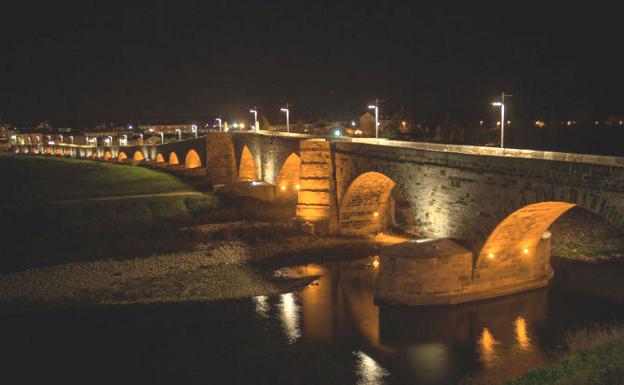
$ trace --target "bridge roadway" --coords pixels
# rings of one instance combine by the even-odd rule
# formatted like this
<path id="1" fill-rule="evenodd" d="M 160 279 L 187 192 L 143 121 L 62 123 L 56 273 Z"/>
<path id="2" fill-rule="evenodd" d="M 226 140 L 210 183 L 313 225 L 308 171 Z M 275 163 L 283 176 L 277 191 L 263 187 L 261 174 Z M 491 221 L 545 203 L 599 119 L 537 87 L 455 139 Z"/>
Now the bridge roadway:
<path id="1" fill-rule="evenodd" d="M 393 141 L 364 138 L 322 138 L 305 135 L 267 132 L 214 132 L 202 137 L 159 145 L 95 146 L 76 144 L 32 144 L 35 140 L 21 136 L 13 146 L 14 152 L 89 158 L 136 165 L 143 164 L 205 178 L 216 184 L 230 184 L 242 181 L 263 181 L 258 186 L 273 185 L 274 198 L 297 201 L 297 219 L 318 231 L 355 235 L 375 233 L 391 227 L 400 228 L 418 238 L 451 239 L 471 253 L 468 261 L 432 257 L 431 263 L 420 268 L 433 270 L 417 280 L 401 272 L 396 259 L 383 264 L 395 285 L 388 300 L 402 302 L 424 295 L 434 303 L 451 303 L 494 296 L 546 285 L 552 276 L 548 230 L 554 221 L 574 206 L 579 206 L 603 217 L 619 229 L 624 229 L 624 158 L 615 157 L 525 150 Z"/>

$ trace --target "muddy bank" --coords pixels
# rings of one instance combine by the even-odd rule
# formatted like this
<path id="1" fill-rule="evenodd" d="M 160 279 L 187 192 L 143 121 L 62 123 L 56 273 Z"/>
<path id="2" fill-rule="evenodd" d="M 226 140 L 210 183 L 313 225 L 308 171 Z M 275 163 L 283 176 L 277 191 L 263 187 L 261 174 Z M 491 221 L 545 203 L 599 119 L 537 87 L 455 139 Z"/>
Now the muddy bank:
<path id="1" fill-rule="evenodd" d="M 16 312 L 51 308 L 111 304 L 199 301 L 204 301 L 276 294 L 293 290 L 312 282 L 316 277 L 291 277 L 274 274 L 275 269 L 305 262 L 362 257 L 376 252 L 383 240 L 372 238 L 354 238 L 326 237 L 302 235 L 288 226 L 259 222 L 243 221 L 184 228 L 196 242 L 192 250 L 125 260 L 108 260 L 76 262 L 0 275 L 0 312 Z"/>

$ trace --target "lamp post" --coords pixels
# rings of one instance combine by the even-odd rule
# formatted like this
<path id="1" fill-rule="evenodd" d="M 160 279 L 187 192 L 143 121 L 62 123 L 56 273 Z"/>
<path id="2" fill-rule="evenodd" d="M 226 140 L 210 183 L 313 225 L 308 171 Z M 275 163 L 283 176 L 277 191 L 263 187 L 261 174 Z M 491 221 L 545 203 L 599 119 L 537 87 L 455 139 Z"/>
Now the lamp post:
<path id="1" fill-rule="evenodd" d="M 255 108 L 250 109 L 250 113 L 254 114 L 254 130 L 257 132 L 259 129 L 258 121 L 257 117 L 258 111 L 257 112 L 257 107 L 253 107 Z"/>
<path id="2" fill-rule="evenodd" d="M 199 137 L 198 136 L 198 126 L 196 124 L 192 124 L 191 126 L 191 130 L 194 135 L 195 138 Z"/>
<path id="3" fill-rule="evenodd" d="M 74 137 L 73 136 L 69 136 L 70 141 L 73 146 L 74 143 Z"/>
<path id="4" fill-rule="evenodd" d="M 504 148 L 504 137 L 505 115 L 505 97 L 510 97 L 513 95 L 508 95 L 503 92 L 501 95 L 501 101 L 499 102 L 493 102 L 492 105 L 498 107 L 500 107 L 501 115 L 501 131 L 500 144 L 500 148 Z"/>
<path id="5" fill-rule="evenodd" d="M 139 134 L 140 138 L 140 143 L 143 144 L 143 134 L 141 134 L 143 133 Z"/>
<path id="6" fill-rule="evenodd" d="M 285 107 L 280 109 L 280 110 L 286 114 L 286 122 L 287 130 L 288 134 L 290 132 L 289 125 L 289 103 L 288 105 L 287 103 Z"/>
<path id="7" fill-rule="evenodd" d="M 222 120 L 223 119 L 219 118 L 214 119 L 218 122 L 219 130 L 221 133 L 222 129 Z"/>
<path id="8" fill-rule="evenodd" d="M 179 129 L 175 129 L 175 130 L 178 135 L 178 140 L 181 141 L 181 130 Z"/>
<path id="9" fill-rule="evenodd" d="M 380 101 L 377 99 L 375 99 L 374 104 L 369 105 L 368 108 L 374 110 L 375 112 L 375 138 L 378 138 L 379 124 L 379 105 Z"/>
<path id="10" fill-rule="evenodd" d="M 159 132 L 159 134 L 161 138 L 161 144 L 164 144 L 164 134 L 163 132 Z"/>

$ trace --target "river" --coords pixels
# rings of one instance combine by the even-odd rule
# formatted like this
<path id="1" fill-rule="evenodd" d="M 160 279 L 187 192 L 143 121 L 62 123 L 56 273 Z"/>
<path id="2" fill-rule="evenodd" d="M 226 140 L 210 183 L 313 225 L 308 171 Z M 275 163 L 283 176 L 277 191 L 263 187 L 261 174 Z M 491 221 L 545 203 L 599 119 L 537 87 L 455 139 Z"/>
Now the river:
<path id="1" fill-rule="evenodd" d="M 0 338 L 2 349 L 7 354 L 3 360 L 3 383 L 162 384 L 419 384 L 426 385 L 457 384 L 468 376 L 475 377 L 475 383 L 492 383 L 521 374 L 529 368 L 544 363 L 561 349 L 565 333 L 583 325 L 623 320 L 624 315 L 620 309 L 608 303 L 570 293 L 558 286 L 492 300 L 449 307 L 415 308 L 375 304 L 372 295 L 378 267 L 373 258 L 354 261 L 301 266 L 288 269 L 290 275 L 320 274 L 320 280 L 297 292 L 220 302 L 146 305 L 105 306 L 2 316 Z"/>

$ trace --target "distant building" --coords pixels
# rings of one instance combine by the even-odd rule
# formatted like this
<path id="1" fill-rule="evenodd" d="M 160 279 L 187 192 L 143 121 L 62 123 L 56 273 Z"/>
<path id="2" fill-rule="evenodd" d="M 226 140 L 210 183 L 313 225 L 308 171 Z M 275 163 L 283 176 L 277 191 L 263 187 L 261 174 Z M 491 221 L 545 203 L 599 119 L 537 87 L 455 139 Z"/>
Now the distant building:
<path id="1" fill-rule="evenodd" d="M 177 133 L 177 130 L 179 130 L 183 133 L 189 133 L 193 132 L 193 126 L 198 127 L 191 123 L 180 123 L 178 124 L 142 124 L 137 126 L 137 130 L 149 133 L 159 133 L 161 132 L 166 135 L 172 135 Z"/>
<path id="2" fill-rule="evenodd" d="M 4 123 L 0 122 L 0 151 L 7 151 L 9 146 L 9 139 L 10 135 L 9 133 L 11 129 L 11 125 L 7 123 Z"/>

